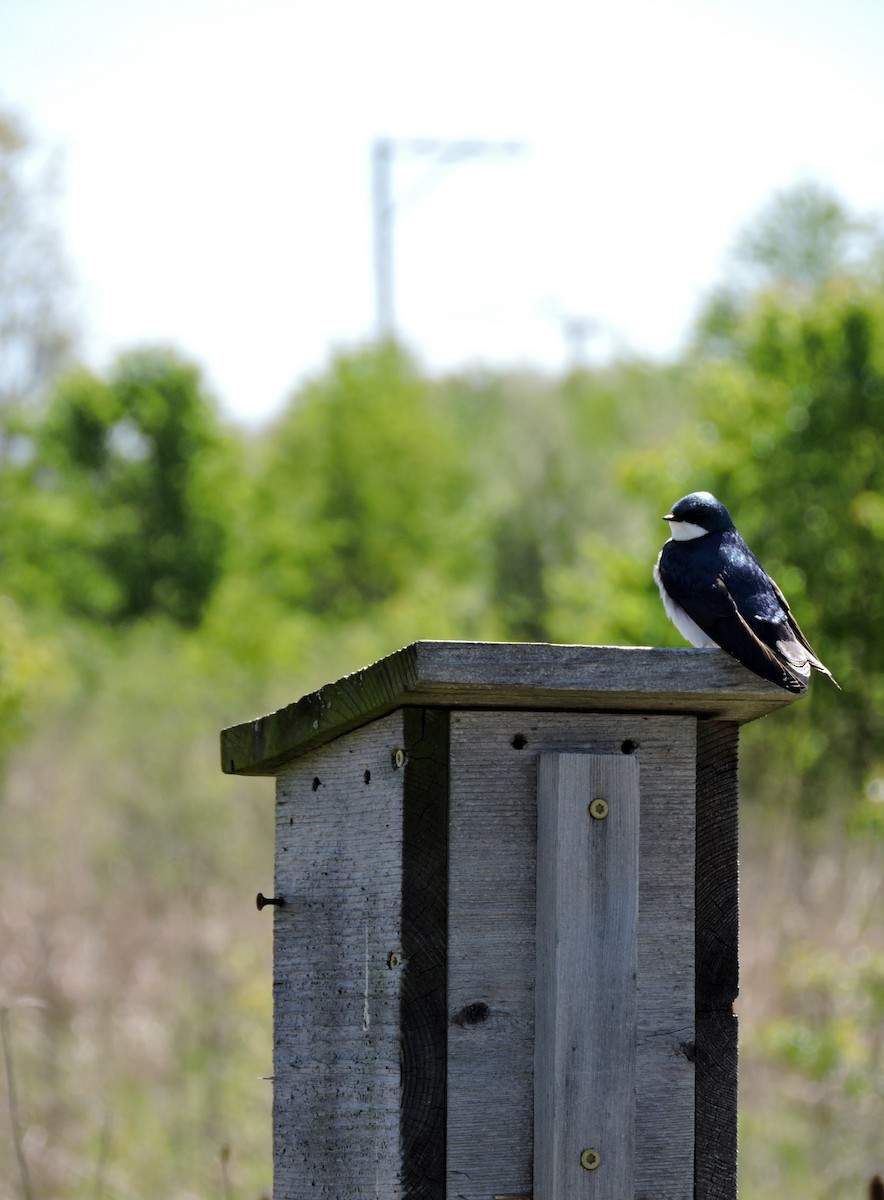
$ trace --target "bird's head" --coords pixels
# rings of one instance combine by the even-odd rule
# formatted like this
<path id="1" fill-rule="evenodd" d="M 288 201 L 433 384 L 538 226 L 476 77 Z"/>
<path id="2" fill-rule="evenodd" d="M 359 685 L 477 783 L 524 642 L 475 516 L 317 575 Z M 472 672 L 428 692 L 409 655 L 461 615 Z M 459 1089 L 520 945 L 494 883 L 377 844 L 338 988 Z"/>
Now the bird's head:
<path id="1" fill-rule="evenodd" d="M 702 491 L 689 494 L 681 498 L 663 518 L 669 523 L 671 534 L 674 539 L 682 541 L 701 537 L 709 533 L 722 532 L 733 527 L 733 523 L 727 509 L 709 492 Z"/>

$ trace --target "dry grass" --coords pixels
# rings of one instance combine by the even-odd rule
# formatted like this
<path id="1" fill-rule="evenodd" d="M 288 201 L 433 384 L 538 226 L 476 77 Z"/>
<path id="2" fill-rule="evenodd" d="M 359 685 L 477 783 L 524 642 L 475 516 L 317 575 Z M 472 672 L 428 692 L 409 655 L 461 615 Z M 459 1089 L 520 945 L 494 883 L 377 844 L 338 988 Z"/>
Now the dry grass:
<path id="1" fill-rule="evenodd" d="M 0 1198 L 42 1199 L 256 1197 L 270 1192 L 270 1119 L 271 1027 L 270 925 L 254 908 L 254 894 L 272 878 L 272 786 L 223 778 L 217 766 L 217 729 L 222 722 L 210 695 L 170 722 L 164 697 L 176 694 L 160 670 L 156 688 L 136 709 L 120 704 L 122 682 L 48 720 L 13 764 L 0 811 L 0 999 L 8 1060 L 0 1088 Z M 10 1067 L 15 1086 L 12 1114 L 7 1103 Z M 17 1163 L 17 1150 L 26 1163 L 26 1177 Z"/>
<path id="2" fill-rule="evenodd" d="M 744 1200 L 771 1200 L 800 1195 L 803 1200 L 848 1200 L 863 1195 L 864 1185 L 882 1165 L 884 1109 L 884 853 L 881 842 L 817 830 L 810 842 L 803 828 L 786 818 L 775 819 L 750 808 L 743 818 L 741 865 L 741 994 L 738 1007 L 741 1021 L 741 1195 Z"/>

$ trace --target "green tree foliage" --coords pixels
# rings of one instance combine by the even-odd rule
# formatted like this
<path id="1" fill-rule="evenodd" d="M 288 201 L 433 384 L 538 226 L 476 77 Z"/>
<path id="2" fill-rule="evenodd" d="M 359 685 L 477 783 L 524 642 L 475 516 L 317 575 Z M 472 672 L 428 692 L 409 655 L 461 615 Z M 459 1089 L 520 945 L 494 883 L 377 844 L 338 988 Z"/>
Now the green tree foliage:
<path id="1" fill-rule="evenodd" d="M 59 680 L 59 665 L 53 659 L 48 642 L 35 636 L 27 627 L 22 613 L 9 597 L 0 595 L 0 773 L 5 767 L 7 756 L 21 739 L 27 728 L 27 722 L 36 701 L 51 695 L 54 685 Z"/>
<path id="2" fill-rule="evenodd" d="M 72 613 L 118 624 L 158 612 L 183 625 L 195 625 L 222 571 L 227 511 L 221 480 L 230 488 L 230 458 L 213 409 L 203 391 L 198 370 L 168 351 L 148 350 L 123 356 L 105 381 L 82 370 L 60 380 L 33 424 L 18 461 L 3 474 L 7 502 L 16 504 L 20 519 L 0 533 L 0 547 L 7 563 L 12 588 L 31 601 L 50 602 Z"/>
<path id="3" fill-rule="evenodd" d="M 812 300 L 815 291 L 837 279 L 856 282 L 861 280 L 879 290 L 884 280 L 884 238 L 879 221 L 850 214 L 833 191 L 819 183 L 808 182 L 777 192 L 737 236 L 732 252 L 727 283 L 714 289 L 699 318 L 696 334 L 698 344 L 705 352 L 720 351 L 726 356 L 743 320 L 762 292 L 772 291 L 785 306 L 798 307 Z"/>
<path id="4" fill-rule="evenodd" d="M 706 476 L 712 488 L 732 497 L 742 522 L 845 689 L 842 695 L 817 687 L 806 711 L 808 768 L 838 760 L 837 776 L 860 782 L 884 753 L 884 643 L 877 635 L 884 612 L 881 566 L 884 543 L 884 308 L 881 297 L 835 284 L 822 289 L 799 313 L 768 296 L 749 319 L 744 344 L 736 361 L 704 376 L 702 416 L 713 435 Z"/>
<path id="5" fill-rule="evenodd" d="M 712 354 L 700 353 L 694 361 L 690 389 L 691 421 L 662 453 L 633 460 L 632 486 L 636 493 L 656 488 L 662 505 L 699 486 L 713 491 L 728 505 L 746 539 L 784 590 L 801 625 L 845 689 L 841 694 L 818 681 L 809 701 L 789 715 L 789 734 L 776 753 L 766 744 L 765 773 L 769 787 L 780 763 L 787 778 L 778 782 L 810 811 L 820 811 L 847 783 L 854 798 L 884 757 L 884 642 L 878 634 L 884 612 L 881 568 L 884 534 L 884 295 L 863 279 L 841 272 L 798 300 L 790 287 L 768 288 L 748 301 Z M 761 743 L 774 741 L 770 722 L 756 735 Z"/>
<path id="6" fill-rule="evenodd" d="M 469 500 L 479 519 L 479 553 L 472 569 L 481 580 L 485 605 L 496 636 L 518 640 L 543 640 L 547 634 L 549 614 L 548 571 L 562 557 L 570 559 L 573 548 L 573 525 L 568 519 L 568 493 L 575 495 L 566 433 L 570 417 L 563 393 L 537 377 L 526 375 L 494 376 L 474 373 L 441 382 L 437 394 L 453 417 L 459 445 L 470 473 Z"/>
<path id="7" fill-rule="evenodd" d="M 880 244 L 880 232 L 875 222 L 858 218 L 846 210 L 836 193 L 817 182 L 806 182 L 778 192 L 738 236 L 735 248 L 735 263 L 751 272 L 753 285 L 763 287 L 769 284 L 788 285 L 800 291 L 809 292 L 835 278 L 867 269 L 875 260 L 875 250 Z"/>
<path id="8" fill-rule="evenodd" d="M 581 641 L 603 633 L 599 640 L 608 640 L 617 622 L 618 602 L 601 614 L 604 564 L 588 573 L 585 569 L 593 547 L 614 546 L 633 533 L 633 509 L 623 504 L 618 472 L 622 445 L 631 444 L 638 448 L 655 443 L 666 424 L 665 406 L 676 398 L 675 373 L 665 368 L 651 370 L 639 363 L 624 363 L 600 372 L 575 371 L 558 381 L 524 374 L 467 376 L 444 381 L 440 388 L 456 415 L 458 439 L 467 454 L 473 473 L 472 498 L 482 517 L 482 565 L 488 572 L 485 586 L 486 602 L 500 636 L 516 639 Z"/>
<path id="9" fill-rule="evenodd" d="M 21 493 L 9 481 L 10 458 L 24 449 L 18 435 L 24 403 L 34 399 L 68 358 L 73 335 L 64 303 L 67 281 L 59 242 L 53 224 L 51 175 L 17 120 L 7 111 L 0 111 L 0 767 L 25 731 L 27 716 L 39 696 L 46 697 L 60 674 L 56 656 L 49 653 L 47 641 L 35 635 L 22 608 L 8 595 L 10 564 L 3 549 L 10 539 L 21 541 Z M 37 547 L 25 547 L 29 556 Z"/>
<path id="10" fill-rule="evenodd" d="M 336 357 L 327 373 L 299 392 L 271 433 L 254 475 L 241 550 L 243 565 L 258 588 L 289 606 L 336 622 L 352 619 L 406 591 L 427 574 L 454 584 L 471 569 L 465 546 L 470 526 L 469 477 L 444 413 L 430 386 L 407 356 L 391 343 Z M 455 513 L 461 536 L 455 530 Z"/>

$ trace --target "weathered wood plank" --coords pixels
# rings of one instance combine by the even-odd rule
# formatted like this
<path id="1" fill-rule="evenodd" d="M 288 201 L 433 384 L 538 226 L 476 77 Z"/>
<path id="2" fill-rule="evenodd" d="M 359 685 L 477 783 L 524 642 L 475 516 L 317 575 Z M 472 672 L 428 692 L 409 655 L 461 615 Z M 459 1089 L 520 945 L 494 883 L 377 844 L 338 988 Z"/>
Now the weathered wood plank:
<path id="1" fill-rule="evenodd" d="M 448 803 L 449 716 L 445 710 L 403 709 L 405 791 L 402 836 L 402 987 L 400 995 L 401 1061 L 402 1078 L 400 1131 L 403 1191 L 408 1200 L 445 1200 L 445 1144 L 447 1045 Z"/>
<path id="2" fill-rule="evenodd" d="M 544 754 L 539 757 L 537 796 L 537 966 L 535 1012 L 534 1200 L 559 1200 L 564 1197 L 616 1200 L 634 1196 L 639 862 L 639 764 L 636 755 Z"/>
<path id="3" fill-rule="evenodd" d="M 279 765 L 403 705 L 478 708 L 618 711 L 691 714 L 744 723 L 793 702 L 797 697 L 747 671 L 721 651 L 712 650 L 419 641 L 276 712 L 223 731 L 221 739 L 221 768 L 231 774 L 275 774 Z"/>
<path id="4" fill-rule="evenodd" d="M 451 713 L 449 889 L 448 1200 L 488 1200 L 488 1196 L 528 1194 L 532 1189 L 535 932 L 536 777 L 540 753 L 576 751 L 602 755 L 637 755 L 641 776 L 635 1197 L 639 1200 L 693 1200 L 694 1084 L 694 909 L 696 721 L 690 717 L 530 712 L 456 712 Z"/>
<path id="5" fill-rule="evenodd" d="M 732 1007 L 738 991 L 738 728 L 728 722 L 703 722 L 698 725 L 697 764 L 696 996 L 697 1000 L 696 1056 L 697 1070 L 696 1119 L 696 1200 L 737 1200 L 737 1101 L 738 1065 L 737 1020 Z"/>
<path id="6" fill-rule="evenodd" d="M 403 714 L 398 713 L 356 732 L 344 742 L 316 750 L 283 769 L 278 779 L 275 888 L 286 906 L 274 909 L 274 1200 L 368 1200 L 379 1195 L 395 1200 L 405 1196 L 400 1138 L 400 1054 L 404 972 L 402 906 L 404 772 L 393 764 L 393 750 L 404 745 Z"/>
<path id="7" fill-rule="evenodd" d="M 445 1160 L 448 775 L 448 713 L 402 710 L 329 745 L 312 751 L 281 770 L 278 783 L 276 892 L 286 903 L 275 911 L 274 964 L 274 1195 L 277 1200 L 394 1198 L 445 1200 Z"/>

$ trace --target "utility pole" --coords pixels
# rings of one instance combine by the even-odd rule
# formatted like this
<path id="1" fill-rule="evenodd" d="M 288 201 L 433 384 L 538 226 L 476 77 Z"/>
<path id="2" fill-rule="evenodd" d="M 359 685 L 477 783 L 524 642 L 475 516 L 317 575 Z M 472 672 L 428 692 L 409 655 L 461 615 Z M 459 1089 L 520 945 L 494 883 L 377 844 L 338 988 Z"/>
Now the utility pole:
<path id="1" fill-rule="evenodd" d="M 396 144 L 391 139 L 379 138 L 374 141 L 372 149 L 372 186 L 374 221 L 374 260 L 377 333 L 380 339 L 392 337 L 395 326 L 393 276 L 394 271 L 393 254 L 393 236 L 392 167 Z"/>
<path id="2" fill-rule="evenodd" d="M 410 139 L 376 138 L 372 145 L 372 194 L 374 225 L 374 253 L 376 332 L 381 339 L 394 337 L 396 324 L 395 299 L 395 216 L 404 201 L 431 189 L 439 175 L 451 165 L 467 158 L 479 158 L 520 153 L 525 148 L 521 143 L 470 140 Z M 435 160 L 435 170 L 429 170 L 417 185 L 401 196 L 394 196 L 393 180 L 396 157 L 427 156 Z"/>
<path id="3" fill-rule="evenodd" d="M 543 315 L 555 321 L 563 338 L 565 354 L 565 369 L 572 370 L 587 366 L 587 348 L 592 338 L 603 332 L 600 322 L 591 316 L 566 309 L 560 302 L 550 298 L 540 309 Z"/>
<path id="4" fill-rule="evenodd" d="M 586 362 L 586 349 L 591 338 L 598 332 L 599 326 L 597 321 L 590 317 L 582 315 L 563 313 L 559 318 L 566 351 L 567 365 L 574 369 L 585 366 Z"/>

